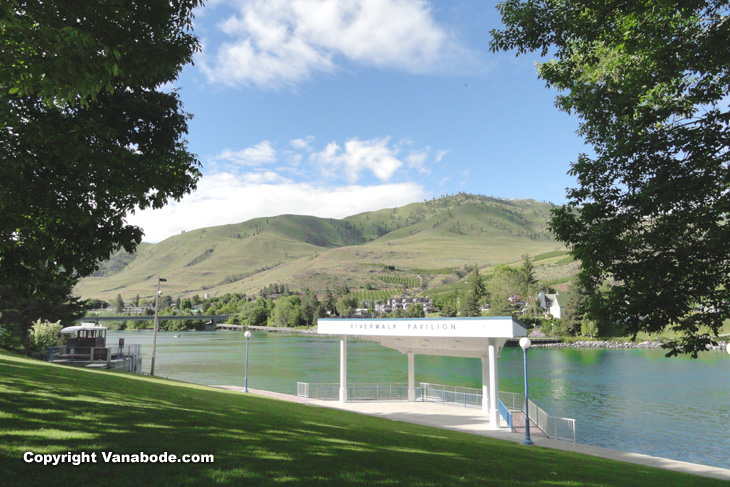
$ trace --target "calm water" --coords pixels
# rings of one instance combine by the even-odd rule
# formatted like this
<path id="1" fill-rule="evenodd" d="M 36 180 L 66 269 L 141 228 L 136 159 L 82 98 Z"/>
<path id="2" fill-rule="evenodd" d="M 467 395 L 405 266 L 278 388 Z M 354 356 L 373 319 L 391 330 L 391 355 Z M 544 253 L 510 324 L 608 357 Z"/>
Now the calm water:
<path id="1" fill-rule="evenodd" d="M 730 355 L 724 352 L 709 352 L 699 359 L 677 358 L 665 359 L 661 350 L 589 350 L 536 348 L 528 352 L 530 396 L 551 415 L 576 418 L 578 442 L 726 468 L 730 468 Z M 254 333 L 249 344 L 249 387 L 294 394 L 297 382 L 337 382 L 339 378 L 339 339 L 274 333 Z M 195 383 L 213 385 L 244 385 L 245 340 L 241 332 L 182 332 L 178 339 L 170 332 L 160 332 L 157 342 L 156 375 Z M 348 349 L 348 380 L 352 382 L 407 382 L 407 357 L 371 342 L 349 340 Z M 416 356 L 416 380 L 481 388 L 481 363 L 475 359 Z M 518 348 L 504 348 L 499 362 L 500 390 L 523 392 L 522 351 Z M 153 335 L 149 331 L 109 332 L 108 343 L 113 344 L 122 336 L 128 344 L 142 344 L 143 370 L 149 371 Z"/>

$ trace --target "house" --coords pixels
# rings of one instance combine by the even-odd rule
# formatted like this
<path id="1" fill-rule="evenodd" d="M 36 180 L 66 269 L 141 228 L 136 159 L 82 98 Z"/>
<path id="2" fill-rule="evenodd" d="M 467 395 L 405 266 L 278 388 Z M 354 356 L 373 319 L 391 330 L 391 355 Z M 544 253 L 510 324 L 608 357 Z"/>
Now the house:
<path id="1" fill-rule="evenodd" d="M 414 297 L 409 297 L 402 295 L 403 296 L 388 299 L 385 303 L 376 302 L 374 308 L 376 314 L 378 315 L 391 312 L 396 309 L 407 310 L 409 306 L 419 305 L 422 306 L 424 313 L 434 312 L 436 309 L 431 299 L 427 297 L 416 298 Z"/>
<path id="2" fill-rule="evenodd" d="M 547 294 L 543 292 L 545 291 L 540 291 L 540 305 L 543 310 L 546 314 L 549 314 L 556 319 L 560 319 L 562 315 L 562 307 L 559 303 L 559 293 L 553 294 Z"/>
<path id="3" fill-rule="evenodd" d="M 368 309 L 366 308 L 356 308 L 353 317 L 362 318 L 370 318 L 372 317 Z"/>

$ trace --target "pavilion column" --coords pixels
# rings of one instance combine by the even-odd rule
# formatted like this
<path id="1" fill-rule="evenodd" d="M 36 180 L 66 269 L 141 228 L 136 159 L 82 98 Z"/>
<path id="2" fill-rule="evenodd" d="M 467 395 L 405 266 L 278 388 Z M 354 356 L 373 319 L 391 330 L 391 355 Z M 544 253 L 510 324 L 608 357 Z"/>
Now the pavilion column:
<path id="1" fill-rule="evenodd" d="M 489 386 L 490 428 L 493 429 L 500 429 L 500 416 L 498 404 L 498 386 L 499 388 L 498 377 L 497 356 L 498 350 L 494 343 L 494 339 L 490 339 L 489 344 Z"/>
<path id="2" fill-rule="evenodd" d="M 342 335 L 340 345 L 340 377 L 339 398 L 339 402 L 343 403 L 347 402 L 347 337 Z"/>
<path id="3" fill-rule="evenodd" d="M 490 389 L 488 385 L 490 376 L 490 368 L 489 363 L 488 356 L 482 356 L 481 360 L 482 364 L 482 411 L 485 416 L 489 414 L 490 393 Z"/>
<path id="4" fill-rule="evenodd" d="M 413 352 L 407 352 L 408 362 L 408 400 L 411 402 L 415 401 L 415 360 Z"/>

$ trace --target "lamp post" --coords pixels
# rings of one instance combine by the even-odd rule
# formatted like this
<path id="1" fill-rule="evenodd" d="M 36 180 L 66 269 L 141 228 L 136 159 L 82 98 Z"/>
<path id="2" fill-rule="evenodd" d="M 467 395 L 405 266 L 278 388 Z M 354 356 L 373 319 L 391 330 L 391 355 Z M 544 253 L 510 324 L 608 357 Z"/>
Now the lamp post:
<path id="1" fill-rule="evenodd" d="M 160 282 L 166 282 L 166 279 L 158 277 L 157 288 L 155 299 L 154 323 L 153 332 L 153 346 L 152 351 L 151 364 L 150 375 L 154 375 L 155 362 L 156 352 L 156 343 L 158 328 L 158 305 L 159 297 L 161 293 L 160 288 Z"/>
<path id="2" fill-rule="evenodd" d="M 249 392 L 247 385 L 248 381 L 248 358 L 249 340 L 251 336 L 251 332 L 247 330 L 244 334 L 244 335 L 246 339 L 246 346 L 245 369 L 245 375 L 244 388 L 244 392 L 247 393 Z"/>
<path id="3" fill-rule="evenodd" d="M 530 338 L 524 337 L 520 339 L 519 344 L 523 350 L 524 362 L 525 399 L 525 438 L 523 442 L 524 445 L 532 445 L 534 444 L 530 437 L 529 408 L 528 382 L 527 365 L 527 351 L 531 344 Z"/>

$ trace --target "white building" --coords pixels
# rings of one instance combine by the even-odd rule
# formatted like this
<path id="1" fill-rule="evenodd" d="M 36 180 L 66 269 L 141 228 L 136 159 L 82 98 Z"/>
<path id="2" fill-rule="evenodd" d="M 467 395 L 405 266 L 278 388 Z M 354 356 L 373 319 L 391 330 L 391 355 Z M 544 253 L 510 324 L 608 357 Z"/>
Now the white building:
<path id="1" fill-rule="evenodd" d="M 540 305 L 542 309 L 556 319 L 560 319 L 562 315 L 562 307 L 559 303 L 559 293 L 553 294 L 547 294 L 540 290 Z"/>

